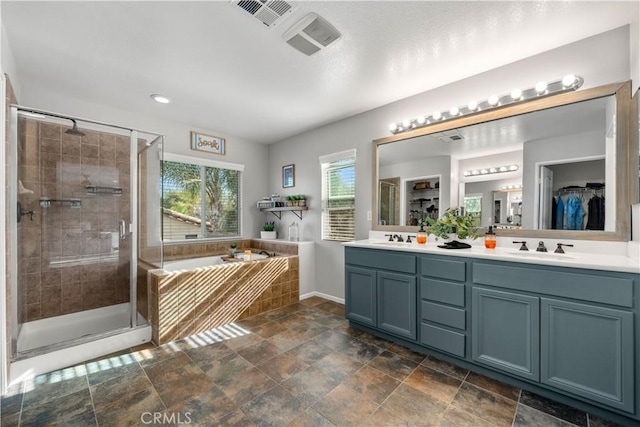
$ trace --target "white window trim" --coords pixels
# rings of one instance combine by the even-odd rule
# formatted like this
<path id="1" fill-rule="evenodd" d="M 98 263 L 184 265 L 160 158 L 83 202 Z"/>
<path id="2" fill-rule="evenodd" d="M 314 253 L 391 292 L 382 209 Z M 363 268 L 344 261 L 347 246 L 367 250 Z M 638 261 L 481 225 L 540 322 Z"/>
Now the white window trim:
<path id="1" fill-rule="evenodd" d="M 186 239 L 166 240 L 162 239 L 164 245 L 177 245 L 187 243 L 197 243 L 217 241 L 225 241 L 231 239 L 237 239 L 242 238 L 244 230 L 244 222 L 243 185 L 245 165 L 243 164 L 221 161 L 166 152 L 163 152 L 161 161 L 166 161 L 189 164 L 208 167 L 212 167 L 224 169 L 235 170 L 241 172 L 239 183 L 239 188 L 240 195 L 238 203 L 239 215 L 238 236 L 210 237 L 203 237 L 199 239 Z"/>
<path id="2" fill-rule="evenodd" d="M 333 241 L 340 242 L 343 240 L 335 240 L 326 238 L 324 224 L 325 219 L 324 217 L 326 212 L 330 210 L 325 205 L 326 202 L 325 197 L 325 188 L 326 182 L 325 169 L 324 165 L 347 159 L 353 159 L 353 166 L 356 167 L 356 149 L 351 149 L 319 156 L 319 162 L 321 166 L 322 180 L 321 178 L 322 186 L 321 197 L 322 201 L 321 220 L 320 232 L 321 234 L 321 240 L 326 241 Z M 354 224 L 354 240 L 355 238 L 355 223 Z M 354 209 L 355 207 L 355 193 L 354 195 Z M 355 221 L 355 215 L 353 220 Z"/>
<path id="3" fill-rule="evenodd" d="M 319 164 L 334 162 L 348 158 L 354 158 L 354 162 L 356 159 L 356 149 L 351 149 L 343 151 L 324 155 L 319 157 Z"/>

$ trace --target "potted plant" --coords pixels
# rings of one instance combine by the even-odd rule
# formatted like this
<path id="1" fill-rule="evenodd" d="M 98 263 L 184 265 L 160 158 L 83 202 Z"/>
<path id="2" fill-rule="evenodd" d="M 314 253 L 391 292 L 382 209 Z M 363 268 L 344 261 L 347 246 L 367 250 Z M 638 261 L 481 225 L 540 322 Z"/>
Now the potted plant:
<path id="1" fill-rule="evenodd" d="M 237 243 L 235 242 L 231 242 L 229 247 L 228 252 L 229 257 L 234 258 L 235 256 L 236 251 L 237 247 Z"/>
<path id="2" fill-rule="evenodd" d="M 297 200 L 297 205 L 302 207 L 306 206 L 306 196 L 302 194 L 300 194 L 296 196 Z"/>
<path id="3" fill-rule="evenodd" d="M 448 208 L 442 216 L 437 219 L 427 217 L 420 221 L 420 225 L 426 226 L 427 233 L 432 234 L 436 237 L 436 241 L 440 238 L 445 239 L 449 239 L 451 234 L 456 234 L 458 239 L 466 239 L 470 238 L 475 240 L 478 236 L 477 233 L 478 229 L 477 225 L 476 218 L 473 214 L 468 214 L 461 213 L 459 208 Z"/>
<path id="4" fill-rule="evenodd" d="M 275 230 L 275 223 L 273 222 L 266 222 L 263 226 L 263 230 L 261 232 L 261 239 L 268 240 L 275 240 L 277 237 L 277 233 Z"/>
<path id="5" fill-rule="evenodd" d="M 286 196 L 286 200 L 287 200 L 286 204 L 289 208 L 290 207 L 294 206 L 295 200 L 295 196 L 293 195 L 288 195 L 290 196 Z"/>

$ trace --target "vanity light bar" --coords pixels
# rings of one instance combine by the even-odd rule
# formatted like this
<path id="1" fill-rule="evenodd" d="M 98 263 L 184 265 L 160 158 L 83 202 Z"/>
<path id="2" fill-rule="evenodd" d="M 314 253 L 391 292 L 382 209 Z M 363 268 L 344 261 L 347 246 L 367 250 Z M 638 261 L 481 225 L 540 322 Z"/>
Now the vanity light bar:
<path id="1" fill-rule="evenodd" d="M 522 90 L 518 88 L 514 89 L 508 94 L 500 96 L 492 95 L 486 100 L 481 102 L 471 101 L 465 106 L 460 107 L 454 106 L 447 111 L 442 112 L 438 111 L 412 119 L 406 119 L 401 122 L 393 123 L 389 127 L 391 134 L 397 134 L 426 126 L 435 123 L 508 105 L 517 103 L 536 98 L 540 98 L 565 92 L 577 90 L 584 82 L 583 78 L 577 75 L 569 74 L 561 79 L 550 82 L 539 81 L 534 87 Z"/>
<path id="2" fill-rule="evenodd" d="M 517 171 L 519 168 L 519 166 L 515 164 L 511 165 L 487 168 L 468 170 L 463 172 L 464 177 L 474 176 L 478 176 L 491 174 L 511 172 Z"/>
<path id="3" fill-rule="evenodd" d="M 515 189 L 519 189 L 523 188 L 521 184 L 518 184 L 514 185 L 506 185 L 502 187 L 502 190 Z"/>

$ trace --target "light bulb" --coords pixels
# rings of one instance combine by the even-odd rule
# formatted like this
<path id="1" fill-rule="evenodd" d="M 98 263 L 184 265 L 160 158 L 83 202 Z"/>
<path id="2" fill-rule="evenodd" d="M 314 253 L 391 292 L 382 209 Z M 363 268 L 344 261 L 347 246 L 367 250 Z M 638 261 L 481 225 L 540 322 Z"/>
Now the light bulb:
<path id="1" fill-rule="evenodd" d="M 163 95 L 157 94 L 153 94 L 149 96 L 155 101 L 159 103 L 166 104 L 170 103 L 171 101 L 171 99 Z"/>
<path id="2" fill-rule="evenodd" d="M 468 171 L 464 171 L 463 175 L 465 176 L 465 177 L 470 175 L 470 172 Z"/>
<path id="3" fill-rule="evenodd" d="M 455 106 L 453 106 L 449 111 L 449 113 L 453 116 L 457 116 L 459 113 L 459 108 Z"/>
<path id="4" fill-rule="evenodd" d="M 437 111 L 433 113 L 432 116 L 434 120 L 438 120 L 442 117 L 440 112 L 437 112 Z"/>
<path id="5" fill-rule="evenodd" d="M 426 123 L 426 117 L 424 116 L 419 116 L 417 119 L 417 123 L 422 125 Z"/>
<path id="6" fill-rule="evenodd" d="M 499 171 L 502 172 L 506 172 L 507 170 L 508 169 L 504 166 L 503 166 L 499 168 Z"/>
<path id="7" fill-rule="evenodd" d="M 411 123 L 410 120 L 406 119 L 405 121 L 404 119 L 402 123 L 403 127 L 407 128 L 409 127 Z"/>
<path id="8" fill-rule="evenodd" d="M 537 83 L 536 82 L 535 89 L 538 94 L 540 94 L 546 92 L 547 88 L 547 84 L 545 81 L 541 81 Z"/>
<path id="9" fill-rule="evenodd" d="M 495 168 L 490 168 L 489 171 L 491 173 L 496 173 L 497 171 L 497 169 Z"/>
<path id="10" fill-rule="evenodd" d="M 519 100 L 522 96 L 522 90 L 518 88 L 514 89 L 513 89 L 511 93 L 511 98 L 514 100 Z"/>
<path id="11" fill-rule="evenodd" d="M 389 129 L 391 132 L 395 132 L 398 128 L 396 123 L 392 123 L 391 125 L 390 123 Z"/>
<path id="12" fill-rule="evenodd" d="M 494 95 L 493 95 L 488 98 L 488 103 L 493 106 L 497 105 L 499 100 L 498 96 Z"/>
<path id="13" fill-rule="evenodd" d="M 519 169 L 518 165 L 510 165 L 509 167 L 509 171 L 515 171 Z"/>
<path id="14" fill-rule="evenodd" d="M 475 101 L 470 101 L 468 104 L 468 109 L 472 111 L 475 111 L 478 107 L 478 103 Z"/>
<path id="15" fill-rule="evenodd" d="M 487 174 L 488 172 L 488 170 L 487 169 L 483 169 L 479 172 L 482 174 Z"/>
<path id="16" fill-rule="evenodd" d="M 562 85 L 565 87 L 569 87 L 573 85 L 575 83 L 576 79 L 575 75 L 571 74 L 567 75 L 562 79 Z"/>
<path id="17" fill-rule="evenodd" d="M 472 173 L 472 175 L 479 175 L 480 172 L 478 170 L 474 170 L 470 173 Z"/>

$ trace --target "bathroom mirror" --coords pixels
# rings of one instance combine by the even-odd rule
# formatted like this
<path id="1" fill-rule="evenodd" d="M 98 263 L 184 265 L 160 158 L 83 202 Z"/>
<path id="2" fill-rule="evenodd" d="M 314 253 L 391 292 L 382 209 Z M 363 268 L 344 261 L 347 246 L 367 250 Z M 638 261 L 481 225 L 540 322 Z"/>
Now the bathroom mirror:
<path id="1" fill-rule="evenodd" d="M 637 158 L 631 159 L 623 153 L 638 152 L 637 138 L 630 138 L 630 83 L 626 82 L 532 100 L 429 125 L 419 129 L 373 141 L 374 170 L 373 183 L 373 229 L 384 231 L 415 231 L 416 204 L 438 197 L 439 216 L 449 207 L 464 206 L 477 214 L 482 228 L 493 224 L 501 235 L 581 239 L 628 240 L 630 231 L 629 205 L 638 201 Z M 415 178 L 422 176 L 439 177 L 437 194 L 415 196 Z M 396 184 L 394 215 L 381 216 L 389 202 L 383 202 L 383 183 L 392 178 Z M 566 204 L 570 200 L 583 206 L 583 211 L 577 213 L 579 219 L 556 218 L 558 203 Z M 600 212 L 593 208 L 589 212 L 590 200 L 597 196 L 603 215 L 591 218 L 588 213 Z M 418 215 L 423 216 L 431 204 L 421 203 Z"/>

